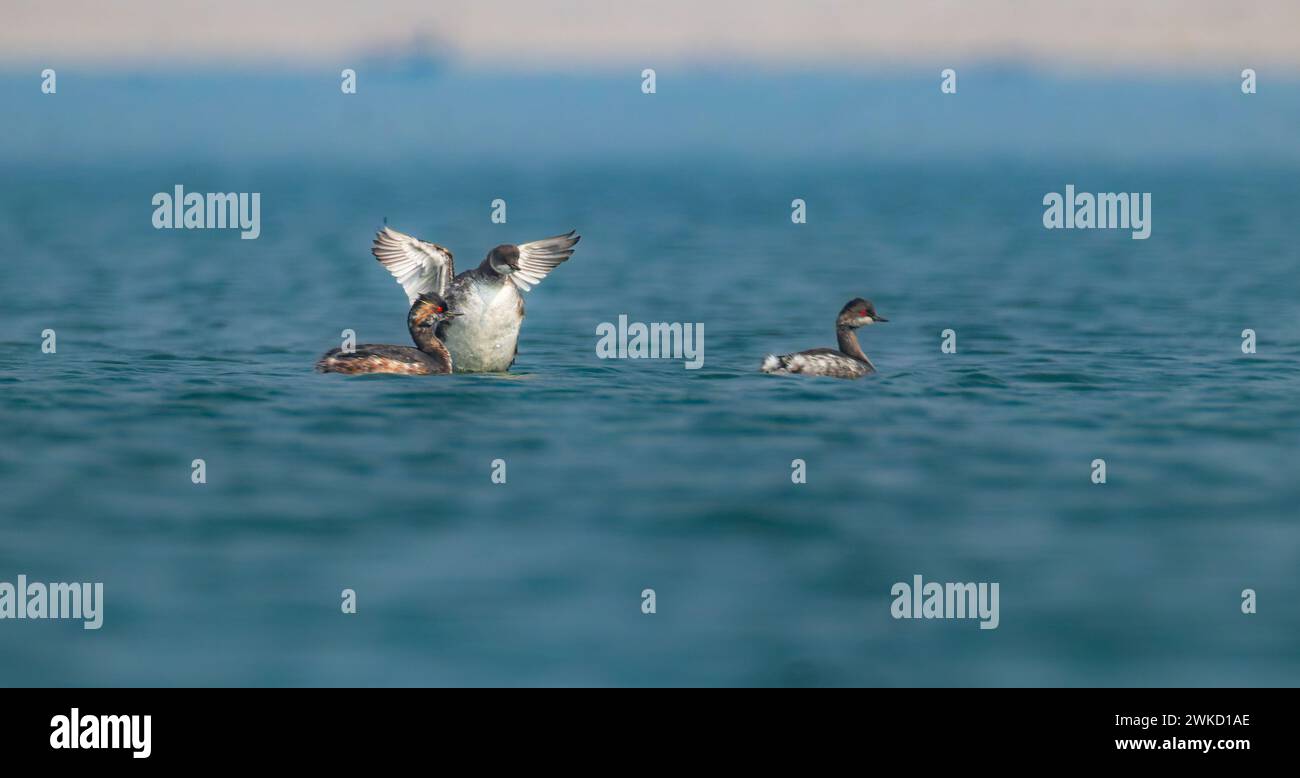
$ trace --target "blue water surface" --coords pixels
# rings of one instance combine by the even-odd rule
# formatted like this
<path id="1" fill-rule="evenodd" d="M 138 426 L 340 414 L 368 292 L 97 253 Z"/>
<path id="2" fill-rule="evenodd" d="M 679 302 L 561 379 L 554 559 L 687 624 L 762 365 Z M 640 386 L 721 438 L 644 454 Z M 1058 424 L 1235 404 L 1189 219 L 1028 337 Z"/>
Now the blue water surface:
<path id="1" fill-rule="evenodd" d="M 721 132 L 715 154 L 614 151 L 539 158 L 512 150 L 461 157 L 429 131 L 429 154 L 275 155 L 241 163 L 202 143 L 167 154 L 96 155 L 80 147 L 10 158 L 0 192 L 0 580 L 103 581 L 104 627 L 88 632 L 75 622 L 0 621 L 0 682 L 6 685 L 843 684 L 884 685 L 1295 685 L 1300 682 L 1300 479 L 1296 478 L 1300 333 L 1295 163 L 1230 154 L 1142 161 L 1091 154 L 784 157 L 770 149 L 732 155 Z M 517 365 L 509 375 L 349 378 L 312 372 L 313 361 L 351 327 L 362 342 L 406 343 L 404 295 L 367 251 L 383 218 L 397 228 L 451 246 L 465 270 L 493 246 L 579 229 L 579 251 L 530 294 Z M 851 296 L 868 296 L 891 322 L 860 332 L 880 373 L 857 382 L 767 377 L 755 371 L 765 353 L 834 345 L 833 317 Z M 234 231 L 154 230 L 151 197 L 180 183 L 190 191 L 260 191 L 261 237 L 245 241 Z M 1069 184 L 1083 191 L 1152 192 L 1153 233 L 1043 230 L 1041 198 Z M 890 586 L 919 574 L 927 580 L 999 582 L 1001 622 L 894 620 Z M 705 362 L 598 359 L 596 327 L 623 314 L 633 321 L 703 323 Z M 792 198 L 808 202 L 808 224 L 790 222 Z M 1258 614 L 1241 613 L 1242 589 L 1258 592 Z M 490 223 L 493 199 L 508 201 L 507 224 Z M 340 592 L 356 590 L 358 613 L 341 614 Z M 193 459 L 206 460 L 208 483 L 190 483 Z M 791 460 L 807 462 L 807 484 L 791 483 Z M 941 353 L 942 330 L 956 331 L 958 353 Z M 1258 353 L 1242 354 L 1242 330 L 1257 332 Z M 57 331 L 57 354 L 41 353 L 44 329 Z M 1090 480 L 1095 458 L 1107 461 L 1105 485 Z M 640 611 L 645 588 L 656 590 L 656 614 Z M 507 462 L 507 483 L 491 482 L 494 459 Z M 1004 121 L 1023 133 L 1032 111 Z M 250 128 L 231 143 L 257 145 Z"/>

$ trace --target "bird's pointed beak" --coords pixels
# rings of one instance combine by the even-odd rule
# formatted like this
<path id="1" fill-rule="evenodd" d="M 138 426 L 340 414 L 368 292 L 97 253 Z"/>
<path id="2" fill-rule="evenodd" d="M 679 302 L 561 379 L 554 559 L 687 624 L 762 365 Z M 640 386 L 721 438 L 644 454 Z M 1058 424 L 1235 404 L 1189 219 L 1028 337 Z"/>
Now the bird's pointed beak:
<path id="1" fill-rule="evenodd" d="M 872 317 L 874 323 L 875 322 L 882 323 L 890 320 L 878 314 L 877 314 Z"/>

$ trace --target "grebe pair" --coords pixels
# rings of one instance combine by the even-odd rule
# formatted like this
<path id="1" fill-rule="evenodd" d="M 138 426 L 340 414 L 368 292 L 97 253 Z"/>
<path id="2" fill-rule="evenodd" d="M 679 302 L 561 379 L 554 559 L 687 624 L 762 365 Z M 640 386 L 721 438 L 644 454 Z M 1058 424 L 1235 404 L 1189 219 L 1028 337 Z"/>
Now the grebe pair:
<path id="1" fill-rule="evenodd" d="M 439 245 L 411 237 L 385 226 L 377 234 L 371 252 L 404 289 L 409 300 L 408 325 L 418 348 L 378 345 L 361 346 L 354 354 L 343 354 L 339 348 L 328 352 L 316 365 L 321 372 L 425 374 L 459 372 L 500 372 L 508 370 L 517 358 L 519 333 L 525 313 L 521 291 L 528 291 L 572 255 L 580 237 L 575 232 L 518 245 L 504 244 L 494 247 L 479 266 L 456 276 L 452 252 Z"/>
<path id="2" fill-rule="evenodd" d="M 444 247 L 408 236 L 385 226 L 375 238 L 372 253 L 396 279 L 413 303 L 419 295 L 432 292 L 445 297 L 448 304 L 461 315 L 455 322 L 447 320 L 438 324 L 436 334 L 452 354 L 456 372 L 499 372 L 508 370 L 516 359 L 518 336 L 525 313 L 521 291 L 527 291 L 542 281 L 549 272 L 569 258 L 580 238 L 575 232 L 518 245 L 502 244 L 492 249 L 478 267 L 455 276 L 453 254 Z"/>

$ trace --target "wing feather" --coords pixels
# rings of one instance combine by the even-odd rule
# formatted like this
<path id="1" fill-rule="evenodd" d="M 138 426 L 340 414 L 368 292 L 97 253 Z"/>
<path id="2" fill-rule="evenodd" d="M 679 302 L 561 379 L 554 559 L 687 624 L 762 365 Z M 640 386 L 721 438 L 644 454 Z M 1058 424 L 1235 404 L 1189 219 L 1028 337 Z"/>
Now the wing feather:
<path id="1" fill-rule="evenodd" d="M 409 303 L 413 304 L 420 294 L 434 292 L 440 295 L 444 294 L 454 275 L 454 264 L 452 252 L 441 246 L 414 238 L 385 226 L 376 235 L 371 253 L 391 273 L 407 294 Z"/>
<path id="2" fill-rule="evenodd" d="M 519 245 L 519 255 L 518 270 L 510 276 L 516 285 L 523 291 L 527 291 L 542 281 L 550 271 L 568 259 L 574 252 L 574 247 L 581 238 L 574 230 L 569 233 Z"/>

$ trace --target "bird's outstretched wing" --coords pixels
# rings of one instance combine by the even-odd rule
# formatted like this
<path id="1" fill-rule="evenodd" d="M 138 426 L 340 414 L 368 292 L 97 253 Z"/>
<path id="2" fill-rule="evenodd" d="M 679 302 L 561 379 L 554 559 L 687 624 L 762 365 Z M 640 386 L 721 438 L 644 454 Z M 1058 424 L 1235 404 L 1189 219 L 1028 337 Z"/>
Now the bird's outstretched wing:
<path id="1" fill-rule="evenodd" d="M 581 238 L 574 230 L 564 235 L 547 238 L 519 245 L 519 269 L 509 277 L 523 291 L 527 291 L 542 281 L 550 271 L 568 259 L 574 252 L 574 247 Z"/>
<path id="2" fill-rule="evenodd" d="M 452 252 L 441 246 L 414 238 L 385 226 L 376 235 L 372 249 L 374 256 L 395 278 L 407 294 L 409 303 L 413 304 L 420 294 L 431 292 L 443 295 L 454 276 L 454 265 Z"/>

